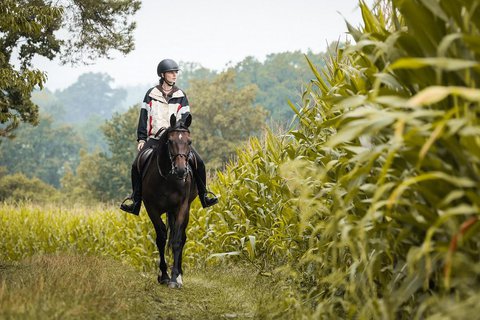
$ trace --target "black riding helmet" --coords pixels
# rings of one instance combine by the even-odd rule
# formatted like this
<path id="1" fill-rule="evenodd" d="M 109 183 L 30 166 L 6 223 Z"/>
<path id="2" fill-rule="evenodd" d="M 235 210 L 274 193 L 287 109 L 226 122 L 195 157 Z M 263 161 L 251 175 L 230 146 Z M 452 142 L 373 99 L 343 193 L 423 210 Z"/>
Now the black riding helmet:
<path id="1" fill-rule="evenodd" d="M 162 74 L 168 71 L 179 71 L 179 67 L 177 63 L 174 60 L 170 59 L 165 59 L 161 61 L 160 62 L 157 67 L 157 73 L 159 77 L 162 77 Z"/>

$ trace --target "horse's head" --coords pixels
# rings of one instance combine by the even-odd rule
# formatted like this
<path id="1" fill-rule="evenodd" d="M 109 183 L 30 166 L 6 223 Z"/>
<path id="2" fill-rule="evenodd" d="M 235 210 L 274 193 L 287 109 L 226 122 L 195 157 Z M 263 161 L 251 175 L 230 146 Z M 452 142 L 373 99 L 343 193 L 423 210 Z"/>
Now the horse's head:
<path id="1" fill-rule="evenodd" d="M 191 154 L 191 143 L 190 132 L 188 128 L 191 124 L 192 118 L 190 114 L 187 114 L 186 119 L 177 123 L 175 115 L 172 114 L 170 121 L 170 128 L 167 129 L 167 141 L 170 160 L 172 165 L 171 174 L 181 180 L 185 180 L 189 172 L 190 168 L 188 164 L 188 161 Z"/>

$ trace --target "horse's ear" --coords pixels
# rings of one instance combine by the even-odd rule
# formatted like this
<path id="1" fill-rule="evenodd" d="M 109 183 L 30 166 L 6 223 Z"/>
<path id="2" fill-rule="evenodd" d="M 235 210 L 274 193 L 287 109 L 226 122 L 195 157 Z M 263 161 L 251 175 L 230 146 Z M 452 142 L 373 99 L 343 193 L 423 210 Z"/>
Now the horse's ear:
<path id="1" fill-rule="evenodd" d="M 171 127 L 175 127 L 176 125 L 176 118 L 175 114 L 172 114 L 170 118 L 170 125 Z"/>
<path id="2" fill-rule="evenodd" d="M 187 128 L 191 125 L 192 121 L 192 117 L 191 113 L 188 113 L 186 116 L 184 123 L 185 127 Z"/>

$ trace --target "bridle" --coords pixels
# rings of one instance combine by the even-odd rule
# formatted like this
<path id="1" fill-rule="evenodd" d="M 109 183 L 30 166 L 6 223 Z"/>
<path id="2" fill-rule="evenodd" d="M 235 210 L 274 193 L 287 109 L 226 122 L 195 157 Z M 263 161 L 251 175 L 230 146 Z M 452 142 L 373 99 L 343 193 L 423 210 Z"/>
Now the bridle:
<path id="1" fill-rule="evenodd" d="M 188 175 L 192 173 L 191 167 L 188 161 L 192 155 L 192 150 L 190 145 L 188 149 L 188 153 L 172 153 L 171 148 L 171 140 L 168 139 L 168 134 L 171 132 L 183 132 L 190 133 L 189 129 L 179 128 L 177 129 L 173 129 L 169 130 L 165 133 L 167 136 L 167 140 L 165 144 L 167 145 L 168 155 L 170 160 L 171 168 L 168 174 L 171 175 L 175 175 L 177 171 L 177 167 L 175 166 L 175 162 L 176 158 L 180 157 L 185 159 L 186 163 L 186 169 L 184 172 L 183 176 L 178 179 L 185 181 Z M 158 160 L 159 157 L 156 157 L 157 167 L 159 173 L 164 179 L 168 178 L 162 173 Z"/>

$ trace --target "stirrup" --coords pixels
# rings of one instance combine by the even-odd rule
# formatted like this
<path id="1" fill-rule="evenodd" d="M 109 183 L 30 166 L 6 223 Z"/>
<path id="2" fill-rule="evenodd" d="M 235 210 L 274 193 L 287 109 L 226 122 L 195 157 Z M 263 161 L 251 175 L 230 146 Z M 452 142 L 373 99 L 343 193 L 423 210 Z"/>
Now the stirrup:
<path id="1" fill-rule="evenodd" d="M 126 197 L 122 202 L 120 206 L 120 209 L 128 213 L 131 213 L 135 215 L 139 215 L 140 210 L 141 206 L 141 200 L 139 201 L 134 201 L 133 197 Z M 133 202 L 130 204 L 125 204 L 126 200 L 127 202 L 129 200 Z"/>
<path id="2" fill-rule="evenodd" d="M 205 196 L 208 194 L 212 195 L 214 198 L 218 198 L 214 193 L 210 191 L 206 191 L 205 194 Z"/>
<path id="3" fill-rule="evenodd" d="M 128 195 L 130 196 L 125 197 L 123 201 L 121 202 L 121 206 L 125 204 L 126 201 L 131 200 L 133 202 L 134 202 L 133 199 L 133 195 Z"/>
<path id="4" fill-rule="evenodd" d="M 213 192 L 207 191 L 200 197 L 201 203 L 203 208 L 206 208 L 214 205 L 218 203 L 218 198 Z M 212 197 L 207 197 L 208 194 L 212 195 Z"/>

